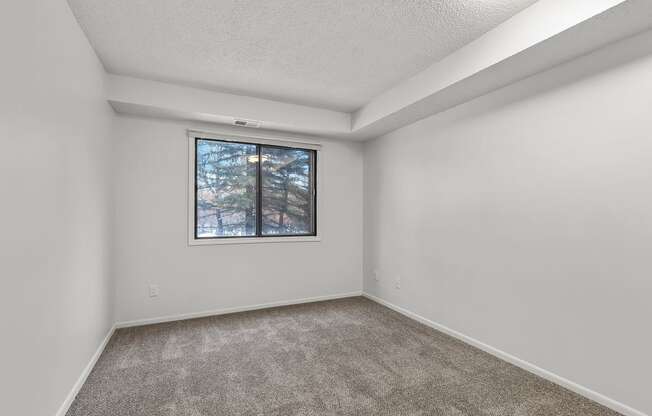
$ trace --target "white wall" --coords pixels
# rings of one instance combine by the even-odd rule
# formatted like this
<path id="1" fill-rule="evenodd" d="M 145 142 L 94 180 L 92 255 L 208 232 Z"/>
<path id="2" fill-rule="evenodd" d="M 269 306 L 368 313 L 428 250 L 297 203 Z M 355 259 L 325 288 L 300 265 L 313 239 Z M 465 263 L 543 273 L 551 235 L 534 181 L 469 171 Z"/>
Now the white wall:
<path id="1" fill-rule="evenodd" d="M 319 202 L 318 214 L 320 242 L 292 243 L 270 243 L 235 245 L 188 246 L 187 229 L 188 145 L 186 128 L 198 128 L 210 131 L 211 127 L 188 123 L 121 116 L 116 118 L 115 196 L 116 200 L 116 245 L 117 318 L 119 322 L 198 312 L 358 291 L 362 289 L 362 144 L 323 140 L 318 162 Z M 160 296 L 155 299 L 148 296 L 149 283 L 160 285 Z"/>
<path id="2" fill-rule="evenodd" d="M 637 57 L 643 46 L 652 44 L 650 32 L 503 89 L 439 115 L 421 121 L 366 143 L 364 160 L 365 264 L 365 291 L 640 410 L 652 413 L 650 387 L 652 336 L 650 329 L 652 282 L 652 56 Z M 394 287 L 395 276 L 402 277 L 400 290 Z M 380 283 L 372 280 L 374 269 L 380 273 Z"/>
<path id="3" fill-rule="evenodd" d="M 110 279 L 110 218 L 108 174 L 109 133 L 113 112 L 105 101 L 103 87 L 104 71 L 69 9 L 65 1 L 12 0 L 3 2 L 0 14 L 0 175 L 1 204 L 0 211 L 0 384 L 2 413 L 9 415 L 54 415 L 62 403 L 112 325 L 112 289 Z"/>
<path id="4" fill-rule="evenodd" d="M 365 290 L 650 414 L 649 375 L 652 371 L 652 336 L 649 331 L 652 258 L 648 253 L 652 234 L 652 93 L 652 57 L 634 58 L 641 43 L 652 44 L 650 34 L 619 44 L 379 138 L 364 145 L 365 227 L 364 240 Z M 114 321 L 124 321 L 360 291 L 362 268 L 362 144 L 324 140 L 320 163 L 320 243 L 187 246 L 187 142 L 184 129 L 210 126 L 115 116 L 105 100 L 104 72 L 64 1 L 11 0 L 0 13 L 0 187 L 2 198 L 0 221 L 0 387 L 4 414 L 54 415 Z M 147 284 L 156 282 L 162 290 L 158 298 L 148 297 Z M 379 270 L 380 283 L 371 280 L 372 271 Z M 401 276 L 401 289 L 393 287 L 394 277 Z"/>

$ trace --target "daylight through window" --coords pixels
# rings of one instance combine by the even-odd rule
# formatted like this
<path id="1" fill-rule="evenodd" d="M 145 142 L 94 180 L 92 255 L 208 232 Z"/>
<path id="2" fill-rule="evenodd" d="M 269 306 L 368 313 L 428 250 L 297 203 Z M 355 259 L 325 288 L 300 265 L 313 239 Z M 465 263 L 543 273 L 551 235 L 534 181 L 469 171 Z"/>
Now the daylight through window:
<path id="1" fill-rule="evenodd" d="M 316 150 L 237 142 L 212 139 L 195 138 L 195 212 L 194 231 L 196 239 L 251 237 L 316 236 L 316 193 L 315 188 Z"/>

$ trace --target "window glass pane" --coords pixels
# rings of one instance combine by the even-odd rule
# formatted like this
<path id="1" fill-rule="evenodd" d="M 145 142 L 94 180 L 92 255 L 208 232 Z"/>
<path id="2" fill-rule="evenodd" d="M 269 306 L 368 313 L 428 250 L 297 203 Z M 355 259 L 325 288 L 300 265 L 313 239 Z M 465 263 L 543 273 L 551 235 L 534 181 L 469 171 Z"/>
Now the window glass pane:
<path id="1" fill-rule="evenodd" d="M 197 139 L 196 144 L 196 238 L 240 236 L 256 236 L 256 189 L 257 167 L 257 150 L 256 145 Z"/>
<path id="2" fill-rule="evenodd" d="M 312 190 L 313 186 L 314 152 L 308 150 L 281 148 L 261 146 L 262 214 L 262 235 L 299 235 L 312 234 L 314 229 L 313 223 L 314 201 Z"/>

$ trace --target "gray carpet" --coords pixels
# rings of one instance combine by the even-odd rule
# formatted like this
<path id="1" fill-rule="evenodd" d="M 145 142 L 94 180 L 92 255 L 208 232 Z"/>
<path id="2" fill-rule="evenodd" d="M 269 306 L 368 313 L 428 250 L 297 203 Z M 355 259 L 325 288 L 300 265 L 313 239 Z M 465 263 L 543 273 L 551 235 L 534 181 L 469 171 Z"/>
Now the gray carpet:
<path id="1" fill-rule="evenodd" d="M 461 342 L 409 319 L 364 298 L 350 298 L 337 300 L 117 330 L 69 411 L 68 416 L 188 415 L 398 415 L 618 415 L 612 411 Z"/>

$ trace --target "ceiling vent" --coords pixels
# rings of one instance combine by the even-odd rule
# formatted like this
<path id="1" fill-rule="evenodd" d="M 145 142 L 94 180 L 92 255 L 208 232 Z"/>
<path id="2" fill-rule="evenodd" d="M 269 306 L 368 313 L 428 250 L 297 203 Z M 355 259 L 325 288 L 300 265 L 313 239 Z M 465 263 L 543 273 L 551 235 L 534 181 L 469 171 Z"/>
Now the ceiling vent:
<path id="1" fill-rule="evenodd" d="M 262 125 L 261 121 L 242 119 L 234 119 L 233 124 L 233 125 L 237 126 L 254 128 L 258 128 Z"/>

